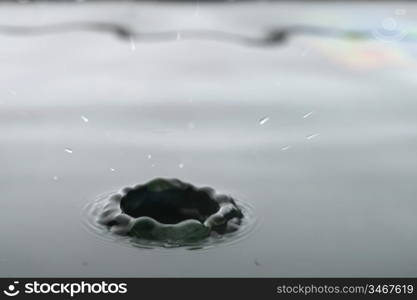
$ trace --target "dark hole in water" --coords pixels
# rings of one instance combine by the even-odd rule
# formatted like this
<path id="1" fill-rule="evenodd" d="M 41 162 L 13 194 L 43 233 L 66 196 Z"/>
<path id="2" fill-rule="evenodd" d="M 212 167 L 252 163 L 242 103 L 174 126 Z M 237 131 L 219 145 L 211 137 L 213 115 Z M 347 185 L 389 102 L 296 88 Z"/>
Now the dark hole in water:
<path id="1" fill-rule="evenodd" d="M 215 213 L 220 209 L 220 205 L 213 199 L 213 191 L 209 189 L 198 190 L 192 186 L 176 180 L 169 180 L 157 179 L 147 184 L 139 186 L 127 192 L 125 196 L 121 199 L 120 207 L 123 212 L 135 218 L 145 216 L 151 217 L 157 221 L 166 224 L 175 224 L 188 219 L 195 219 L 203 222 L 211 215 Z"/>
<path id="2" fill-rule="evenodd" d="M 239 229 L 244 214 L 231 197 L 224 195 L 216 194 L 214 190 L 208 187 L 198 188 L 188 183 L 183 182 L 177 179 L 168 179 L 158 178 L 146 183 L 132 188 L 127 188 L 109 198 L 98 219 L 99 223 L 105 225 L 115 234 L 126 235 L 148 240 L 184 242 L 201 240 L 209 236 L 233 232 Z"/>

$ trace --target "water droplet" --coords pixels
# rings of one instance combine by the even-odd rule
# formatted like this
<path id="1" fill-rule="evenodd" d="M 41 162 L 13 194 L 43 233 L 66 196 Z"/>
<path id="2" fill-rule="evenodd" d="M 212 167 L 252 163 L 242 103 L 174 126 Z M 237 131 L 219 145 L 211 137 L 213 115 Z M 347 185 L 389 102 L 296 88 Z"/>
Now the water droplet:
<path id="1" fill-rule="evenodd" d="M 283 151 L 285 151 L 291 148 L 291 146 L 289 145 L 287 145 L 283 147 L 280 149 Z"/>
<path id="2" fill-rule="evenodd" d="M 148 159 L 151 159 L 152 157 L 151 153 L 150 155 L 149 153 L 147 156 Z"/>
<path id="3" fill-rule="evenodd" d="M 394 31 L 397 27 L 397 23 L 395 19 L 391 18 L 385 18 L 382 22 L 382 28 L 388 31 Z"/>
<path id="4" fill-rule="evenodd" d="M 307 56 L 310 51 L 311 50 L 307 48 L 303 50 L 301 54 L 302 58 L 303 57 Z"/>
<path id="5" fill-rule="evenodd" d="M 65 152 L 68 152 L 66 153 L 72 154 L 73 152 L 74 151 L 70 148 L 65 148 Z"/>
<path id="6" fill-rule="evenodd" d="M 81 118 L 85 123 L 89 122 L 89 120 L 86 116 L 82 115 Z"/>
<path id="7" fill-rule="evenodd" d="M 184 168 L 184 164 L 181 163 L 177 166 L 180 168 Z"/>
<path id="8" fill-rule="evenodd" d="M 53 180 L 56 181 L 60 180 L 59 179 L 59 177 L 57 176 L 53 176 Z"/>
<path id="9" fill-rule="evenodd" d="M 315 138 L 321 134 L 317 133 L 314 133 L 316 134 L 312 134 L 306 137 L 306 139 L 310 140 L 314 138 Z"/>
<path id="10" fill-rule="evenodd" d="M 197 0 L 195 9 L 194 14 L 194 16 L 198 17 L 200 13 L 200 0 Z"/>
<path id="11" fill-rule="evenodd" d="M 310 116 L 314 113 L 314 111 L 310 111 L 310 112 L 304 115 L 303 117 L 304 119 L 309 117 Z"/>
<path id="12" fill-rule="evenodd" d="M 117 170 L 113 168 L 110 168 L 111 173 L 112 172 L 115 172 Z"/>
<path id="13" fill-rule="evenodd" d="M 133 37 L 129 37 L 131 38 L 129 39 L 130 41 L 131 50 L 134 51 L 136 50 L 136 46 L 135 41 Z"/>
<path id="14" fill-rule="evenodd" d="M 260 118 L 259 123 L 261 125 L 263 125 L 269 121 L 271 119 L 269 117 L 265 117 L 261 119 Z"/>
<path id="15" fill-rule="evenodd" d="M 405 15 L 406 13 L 406 9 L 396 9 L 395 12 L 396 15 Z"/>
<path id="16" fill-rule="evenodd" d="M 12 89 L 8 89 L 8 91 L 12 96 L 16 96 L 17 94 L 17 92 L 16 91 Z"/>

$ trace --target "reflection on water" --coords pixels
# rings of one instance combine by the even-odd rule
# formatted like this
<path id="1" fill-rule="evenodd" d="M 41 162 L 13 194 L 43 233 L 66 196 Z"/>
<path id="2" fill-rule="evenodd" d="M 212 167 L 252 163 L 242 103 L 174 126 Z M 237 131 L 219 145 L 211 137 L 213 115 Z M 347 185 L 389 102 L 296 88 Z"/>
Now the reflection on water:
<path id="1" fill-rule="evenodd" d="M 319 38 L 315 36 L 295 36 L 280 47 L 241 47 L 231 44 L 200 40 L 186 40 L 182 31 L 179 40 L 158 43 L 124 42 L 106 34 L 78 31 L 65 34 L 0 36 L 0 189 L 2 193 L 0 216 L 0 276 L 370 276 L 417 276 L 417 246 L 416 195 L 417 159 L 416 45 L 385 36 L 367 40 Z M 392 17 L 401 21 L 412 37 L 417 8 L 413 3 L 375 5 L 258 3 L 222 4 L 200 4 L 198 16 L 193 5 L 126 3 L 66 7 L 45 3 L 35 7 L 3 5 L 0 16 L 12 26 L 42 26 L 46 24 L 91 21 L 125 24 L 139 32 L 204 29 L 262 36 L 267 28 L 282 28 L 292 24 L 310 24 L 321 27 L 333 24 L 339 28 L 356 28 L 361 31 Z M 92 202 L 102 191 L 110 191 L 155 177 L 175 177 L 200 185 L 212 186 L 231 194 L 254 211 L 260 224 L 253 231 L 251 223 L 232 243 L 211 243 L 208 251 L 177 249 L 143 250 L 104 232 L 91 222 L 102 197 Z M 399 8 L 407 14 L 395 14 Z"/>

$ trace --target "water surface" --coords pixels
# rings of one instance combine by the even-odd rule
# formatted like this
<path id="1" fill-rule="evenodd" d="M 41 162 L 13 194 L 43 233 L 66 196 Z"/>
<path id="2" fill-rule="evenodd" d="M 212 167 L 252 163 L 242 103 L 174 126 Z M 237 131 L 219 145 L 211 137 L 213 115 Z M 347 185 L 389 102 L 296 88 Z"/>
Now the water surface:
<path id="1" fill-rule="evenodd" d="M 417 207 L 416 196 L 417 158 L 416 45 L 381 40 L 359 41 L 298 37 L 281 46 L 266 48 L 247 47 L 210 41 L 177 41 L 156 43 L 124 42 L 110 35 L 91 32 L 75 32 L 32 37 L 0 36 L 0 183 L 1 199 L 0 222 L 0 276 L 417 276 Z M 170 249 L 156 251 L 134 247 L 100 237 L 86 229 L 84 208 L 102 194 L 112 192 L 122 187 L 144 182 L 155 177 L 175 177 L 198 185 L 208 185 L 223 193 L 227 193 L 251 206 L 258 220 L 256 228 L 237 242 L 204 250 Z M 411 3 L 378 5 L 257 3 L 229 4 L 123 4 L 75 4 L 68 7 L 54 4 L 24 5 L 1 5 L 0 16 L 3 24 L 36 25 L 60 21 L 92 20 L 121 22 L 145 30 L 173 30 L 185 28 L 205 28 L 257 34 L 274 25 L 305 23 L 346 27 L 369 28 L 389 17 L 401 18 L 411 27 L 417 15 L 417 7 Z M 398 8 L 406 10 L 406 15 L 395 15 Z"/>

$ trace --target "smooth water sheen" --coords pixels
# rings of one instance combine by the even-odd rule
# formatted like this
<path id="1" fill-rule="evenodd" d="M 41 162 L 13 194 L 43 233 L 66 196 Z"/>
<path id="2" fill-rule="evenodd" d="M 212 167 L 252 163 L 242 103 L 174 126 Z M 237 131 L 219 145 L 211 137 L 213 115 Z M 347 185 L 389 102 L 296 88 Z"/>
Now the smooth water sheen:
<path id="1" fill-rule="evenodd" d="M 153 43 L 121 39 L 105 33 L 72 32 L 37 36 L 0 35 L 0 184 L 1 198 L 0 221 L 0 276 L 261 276 L 417 276 L 417 158 L 417 46 L 376 31 L 375 40 L 361 41 L 298 36 L 276 47 L 253 47 L 210 41 L 185 41 L 179 33 L 173 41 Z M 257 35 L 272 27 L 301 23 L 348 28 L 373 28 L 388 18 L 395 18 L 408 32 L 416 29 L 417 5 L 410 3 L 379 4 L 279 3 L 174 4 L 124 3 L 116 4 L 0 4 L 0 23 L 12 25 L 39 25 L 58 22 L 95 21 L 119 22 L 146 31 L 205 28 Z M 256 221 L 228 242 L 210 242 L 193 251 L 183 247 L 169 249 L 130 241 L 107 234 L 92 221 L 102 198 L 98 195 L 150 180 L 156 177 L 178 178 L 198 186 L 210 186 L 244 203 Z M 407 13 L 399 15 L 398 8 Z"/>

